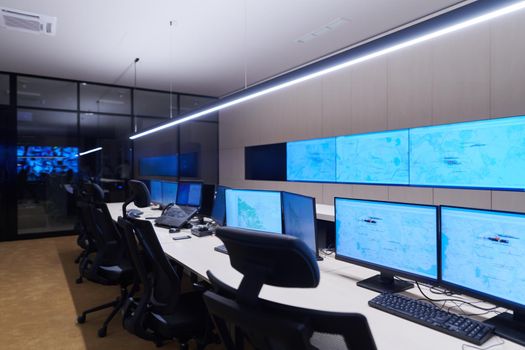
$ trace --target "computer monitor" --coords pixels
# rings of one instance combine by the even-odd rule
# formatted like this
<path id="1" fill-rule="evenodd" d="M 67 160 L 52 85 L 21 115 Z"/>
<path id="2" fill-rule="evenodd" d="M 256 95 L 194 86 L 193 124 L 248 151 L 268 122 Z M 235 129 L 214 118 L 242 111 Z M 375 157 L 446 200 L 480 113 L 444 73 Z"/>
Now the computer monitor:
<path id="1" fill-rule="evenodd" d="M 319 260 L 317 242 L 317 227 L 315 203 L 315 198 L 288 192 L 282 192 L 283 220 L 283 228 L 284 234 L 296 237 L 305 242 L 306 244 Z"/>
<path id="2" fill-rule="evenodd" d="M 218 185 L 216 189 L 214 199 L 213 206 L 211 214 L 211 218 L 214 220 L 217 225 L 221 226 L 225 226 L 226 216 L 226 203 L 225 194 L 227 187 Z"/>
<path id="3" fill-rule="evenodd" d="M 226 189 L 226 222 L 227 226 L 281 234 L 282 229 L 281 193 L 276 191 L 250 190 Z"/>
<path id="4" fill-rule="evenodd" d="M 155 203 L 156 204 L 162 204 L 162 182 L 157 180 L 151 180 L 150 183 L 150 196 L 151 202 Z"/>
<path id="5" fill-rule="evenodd" d="M 513 315 L 509 313 L 502 313 L 486 322 L 496 327 L 496 334 L 525 346 L 525 286 L 525 271 L 523 267 L 523 259 L 525 255 L 525 214 L 443 206 L 441 210 L 441 258 L 442 262 L 441 273 L 442 284 L 453 290 L 466 293 L 504 307 L 513 309 Z"/>
<path id="6" fill-rule="evenodd" d="M 175 202 L 177 198 L 178 188 L 178 183 L 176 182 L 163 181 L 162 184 L 162 204 L 167 205 Z"/>
<path id="7" fill-rule="evenodd" d="M 287 180 L 290 181 L 329 182 L 335 182 L 336 178 L 336 146 L 335 137 L 328 138 L 288 142 L 286 151 L 287 167 Z"/>
<path id="8" fill-rule="evenodd" d="M 176 204 L 181 205 L 198 207 L 201 205 L 202 193 L 202 183 L 198 182 L 180 182 L 178 190 Z"/>
<path id="9" fill-rule="evenodd" d="M 342 260 L 380 271 L 380 275 L 358 282 L 359 286 L 381 292 L 396 292 L 411 288 L 413 283 L 393 278 L 395 275 L 432 283 L 438 282 L 438 229 L 437 206 L 398 203 L 342 198 L 335 198 L 336 248 L 336 259 Z"/>

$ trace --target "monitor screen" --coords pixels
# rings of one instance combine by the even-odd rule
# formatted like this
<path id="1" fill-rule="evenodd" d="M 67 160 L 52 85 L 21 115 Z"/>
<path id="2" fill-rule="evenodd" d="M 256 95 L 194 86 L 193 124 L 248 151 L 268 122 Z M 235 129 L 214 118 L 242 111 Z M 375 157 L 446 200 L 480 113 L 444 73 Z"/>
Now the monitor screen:
<path id="1" fill-rule="evenodd" d="M 175 182 L 162 181 L 162 203 L 164 204 L 175 203 L 175 202 L 177 198 L 177 194 L 178 184 Z"/>
<path id="2" fill-rule="evenodd" d="M 409 172 L 408 163 L 409 159 L 408 150 L 408 129 L 402 130 L 372 133 L 358 135 L 342 136 L 336 138 L 336 182 L 359 183 L 400 184 L 408 184 L 409 178 Z"/>
<path id="3" fill-rule="evenodd" d="M 198 207 L 201 203 L 202 193 L 202 183 L 184 182 L 180 182 L 178 191 L 176 205 L 183 205 L 194 206 Z"/>
<path id="4" fill-rule="evenodd" d="M 326 138 L 320 139 L 290 142 L 287 143 L 287 180 L 292 181 L 332 182 L 335 182 L 336 177 L 335 170 L 336 157 L 335 152 L 335 138 Z"/>
<path id="5" fill-rule="evenodd" d="M 385 269 L 398 273 L 435 280 L 438 272 L 437 254 L 437 207 L 429 206 L 350 199 L 336 198 L 335 203 L 336 237 L 336 253 L 338 257 L 369 267 L 380 270 Z"/>
<path id="6" fill-rule="evenodd" d="M 154 180 L 150 180 L 150 198 L 153 203 L 160 204 L 162 203 L 162 185 L 161 181 Z"/>
<path id="7" fill-rule="evenodd" d="M 21 176 L 26 177 L 26 180 L 33 181 L 41 180 L 46 175 L 59 175 L 74 174 L 78 173 L 78 147 L 47 146 L 17 146 L 17 173 Z"/>
<path id="8" fill-rule="evenodd" d="M 284 234 L 293 236 L 302 240 L 312 251 L 317 256 L 316 233 L 315 198 L 309 197 L 287 192 L 282 192 L 283 217 L 284 229 Z"/>
<path id="9" fill-rule="evenodd" d="M 211 214 L 211 217 L 218 225 L 223 226 L 225 225 L 226 213 L 225 194 L 227 187 L 221 186 L 217 186 L 214 199 L 213 206 Z"/>
<path id="10" fill-rule="evenodd" d="M 525 183 L 522 175 L 525 171 L 525 143 L 522 138 L 525 133 L 525 116 L 517 117 L 496 119 L 410 129 L 410 184 L 415 185 L 457 187 L 468 187 L 510 189 L 525 189 Z"/>
<path id="11" fill-rule="evenodd" d="M 441 251 L 442 265 L 442 282 L 450 283 L 463 289 L 465 288 L 477 294 L 481 293 L 486 296 L 498 298 L 502 301 L 508 301 L 525 307 L 525 273 L 523 269 L 523 258 L 525 254 L 525 214 L 511 213 L 463 208 L 441 207 L 441 227 L 442 247 Z"/>
<path id="12" fill-rule="evenodd" d="M 140 176 L 169 176 L 174 177 L 178 176 L 178 162 L 177 155 L 165 155 L 167 156 L 146 157 L 139 159 L 139 172 Z"/>
<path id="13" fill-rule="evenodd" d="M 274 233 L 282 233 L 281 196 L 281 192 L 270 191 L 248 190 L 226 189 L 226 220 L 227 226 L 241 228 L 256 230 Z"/>

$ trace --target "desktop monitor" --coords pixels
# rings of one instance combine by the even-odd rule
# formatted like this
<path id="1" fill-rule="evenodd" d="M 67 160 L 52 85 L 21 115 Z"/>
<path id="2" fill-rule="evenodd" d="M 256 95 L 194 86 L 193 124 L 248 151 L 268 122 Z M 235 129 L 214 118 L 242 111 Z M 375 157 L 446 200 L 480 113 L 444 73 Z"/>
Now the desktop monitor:
<path id="1" fill-rule="evenodd" d="M 162 182 L 157 180 L 151 180 L 149 186 L 150 184 L 150 196 L 151 202 L 155 203 L 156 204 L 161 204 L 162 202 Z"/>
<path id="2" fill-rule="evenodd" d="M 340 198 L 335 198 L 336 248 L 336 258 L 380 271 L 380 275 L 358 282 L 359 286 L 381 292 L 396 292 L 411 288 L 412 283 L 393 278 L 396 275 L 426 282 L 436 282 L 438 278 L 438 253 L 437 206 L 421 205 Z"/>
<path id="3" fill-rule="evenodd" d="M 281 234 L 282 228 L 281 193 L 276 191 L 250 190 L 226 189 L 226 222 L 227 226 Z"/>
<path id="4" fill-rule="evenodd" d="M 216 189 L 215 194 L 212 211 L 211 213 L 211 217 L 217 225 L 221 226 L 225 226 L 226 216 L 226 211 L 225 194 L 227 187 L 222 186 L 218 185 Z"/>
<path id="5" fill-rule="evenodd" d="M 317 228 L 315 202 L 315 198 L 287 192 L 282 192 L 283 220 L 283 228 L 284 234 L 296 237 L 305 242 L 312 252 L 319 258 L 318 253 L 316 237 Z"/>
<path id="6" fill-rule="evenodd" d="M 175 202 L 177 197 L 178 189 L 178 183 L 174 182 L 163 181 L 162 184 L 162 204 L 166 205 Z"/>
<path id="7" fill-rule="evenodd" d="M 496 327 L 496 333 L 521 344 L 525 345 L 525 279 L 525 271 L 523 267 L 523 258 L 525 254 L 525 214 L 443 206 L 441 210 L 441 258 L 442 262 L 441 277 L 443 285 L 453 290 L 459 291 L 513 310 L 513 316 L 509 313 L 502 313 L 486 322 Z"/>
<path id="8" fill-rule="evenodd" d="M 202 195 L 202 183 L 198 182 L 180 182 L 179 185 L 176 202 L 177 205 L 182 205 L 198 207 L 201 205 Z"/>

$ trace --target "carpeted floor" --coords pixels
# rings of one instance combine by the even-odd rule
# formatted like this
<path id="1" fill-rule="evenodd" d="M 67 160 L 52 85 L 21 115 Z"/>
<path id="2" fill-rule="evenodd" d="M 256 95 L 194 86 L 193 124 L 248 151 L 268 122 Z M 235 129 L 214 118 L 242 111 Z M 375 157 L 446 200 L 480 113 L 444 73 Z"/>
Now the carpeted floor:
<path id="1" fill-rule="evenodd" d="M 76 246 L 76 236 L 62 237 L 0 243 L 0 349 L 5 350 L 59 349 L 70 350 L 114 350 L 157 349 L 154 344 L 131 335 L 122 328 L 120 313 L 109 325 L 107 338 L 97 338 L 97 330 L 111 310 L 107 309 L 89 315 L 85 324 L 76 325 L 76 316 L 83 310 L 113 300 L 119 293 L 118 287 L 103 286 L 87 281 L 76 285 L 75 280 L 78 275 L 78 267 L 73 261 L 81 250 Z M 168 349 L 178 349 L 177 343 L 170 343 L 162 347 Z M 222 349 L 222 346 L 210 345 L 207 349 Z M 193 343 L 191 349 L 196 349 Z"/>

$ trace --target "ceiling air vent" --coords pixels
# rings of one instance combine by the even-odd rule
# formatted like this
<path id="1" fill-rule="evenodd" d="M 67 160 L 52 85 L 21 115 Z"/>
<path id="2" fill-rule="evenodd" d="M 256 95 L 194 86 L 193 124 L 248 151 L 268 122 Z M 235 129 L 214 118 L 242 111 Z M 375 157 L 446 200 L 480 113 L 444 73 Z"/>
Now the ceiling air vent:
<path id="1" fill-rule="evenodd" d="M 54 35 L 56 34 L 56 24 L 57 18 L 13 9 L 4 8 L 0 8 L 0 26 L 13 30 L 35 33 L 39 34 Z"/>

